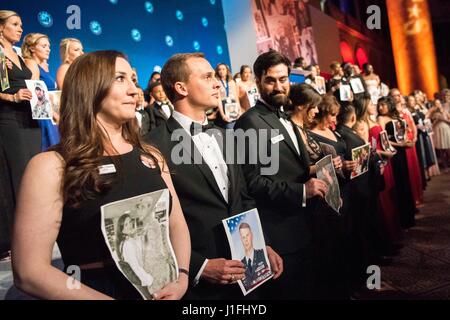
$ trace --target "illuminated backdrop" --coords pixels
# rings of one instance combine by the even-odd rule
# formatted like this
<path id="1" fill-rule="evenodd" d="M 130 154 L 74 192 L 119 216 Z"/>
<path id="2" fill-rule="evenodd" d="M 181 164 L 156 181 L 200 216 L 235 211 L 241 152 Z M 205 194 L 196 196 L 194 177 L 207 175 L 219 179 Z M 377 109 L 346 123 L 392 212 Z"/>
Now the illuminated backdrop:
<path id="1" fill-rule="evenodd" d="M 387 8 L 389 19 L 390 29 L 398 83 L 400 91 L 404 94 L 409 94 L 412 90 L 419 89 L 423 90 L 429 98 L 432 98 L 434 93 L 439 91 L 435 50 L 432 27 L 429 9 L 427 0 L 386 0 Z"/>
<path id="2" fill-rule="evenodd" d="M 49 61 L 51 72 L 54 76 L 60 63 L 59 52 L 59 41 L 66 37 L 74 37 L 81 40 L 87 52 L 96 50 L 109 49 L 114 49 L 125 52 L 128 56 L 133 66 L 137 68 L 140 84 L 145 87 L 150 74 L 155 68 L 162 67 L 165 61 L 174 53 L 200 51 L 205 53 L 207 58 L 214 67 L 217 63 L 222 62 L 229 64 L 229 59 L 222 6 L 221 0 L 194 0 L 190 1 L 174 0 L 97 0 L 93 1 L 81 0 L 61 0 L 57 1 L 43 0 L 39 1 L 21 0 L 2 0 L 0 8 L 17 11 L 22 18 L 25 33 L 38 32 L 46 34 L 50 37 L 52 48 L 51 56 Z M 81 30 L 68 30 L 66 23 L 71 14 L 65 13 L 70 5 L 78 5 L 81 10 Z"/>

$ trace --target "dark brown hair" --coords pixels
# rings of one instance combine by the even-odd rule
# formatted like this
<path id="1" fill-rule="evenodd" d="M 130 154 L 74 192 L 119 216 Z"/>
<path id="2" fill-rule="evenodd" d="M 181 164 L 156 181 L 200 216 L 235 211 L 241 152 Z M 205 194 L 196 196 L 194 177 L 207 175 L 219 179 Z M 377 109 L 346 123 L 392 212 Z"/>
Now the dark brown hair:
<path id="1" fill-rule="evenodd" d="M 164 91 L 171 102 L 174 103 L 176 98 L 176 92 L 173 85 L 177 82 L 188 82 L 191 71 L 186 63 L 188 59 L 193 58 L 203 58 L 205 57 L 203 53 L 183 53 L 173 55 L 165 64 L 162 69 L 161 74 L 161 82 L 163 86 Z"/>
<path id="2" fill-rule="evenodd" d="M 335 96 L 327 94 L 322 99 L 318 106 L 319 111 L 316 115 L 315 119 L 314 120 L 313 126 L 315 126 L 323 120 L 323 119 L 334 112 L 332 111 L 337 109 L 337 113 L 340 109 L 340 105 L 337 100 Z"/>
<path id="3" fill-rule="evenodd" d="M 68 69 L 64 82 L 64 87 L 61 98 L 60 118 L 59 129 L 61 139 L 60 143 L 51 149 L 60 154 L 64 161 L 62 185 L 62 192 L 64 203 L 77 208 L 85 200 L 92 199 L 97 195 L 107 191 L 113 182 L 113 178 L 101 178 L 98 169 L 103 159 L 105 153 L 111 155 L 118 154 L 107 135 L 97 121 L 96 116 L 101 110 L 102 103 L 109 93 L 115 79 L 117 57 L 126 59 L 125 54 L 115 51 L 98 51 L 87 54 L 76 59 Z M 135 118 L 123 125 L 122 134 L 125 140 L 137 148 L 144 154 L 150 157 L 155 163 L 162 158 L 158 150 L 142 142 L 139 132 L 137 122 Z"/>
<path id="4" fill-rule="evenodd" d="M 289 97 L 291 101 L 293 106 L 304 106 L 308 108 L 317 106 L 321 102 L 322 98 L 318 92 L 310 85 L 305 83 L 295 84 L 291 85 Z"/>
<path id="5" fill-rule="evenodd" d="M 287 66 L 288 70 L 288 75 L 290 75 L 291 69 L 291 63 L 289 59 L 285 56 L 275 50 L 271 50 L 267 52 L 260 55 L 256 60 L 253 66 L 254 73 L 257 79 L 261 79 L 267 72 L 270 68 L 278 65 L 283 64 Z"/>
<path id="6" fill-rule="evenodd" d="M 220 66 L 225 66 L 227 71 L 226 80 L 227 82 L 233 80 L 233 75 L 232 77 L 231 71 L 228 65 L 224 63 L 220 63 L 216 65 L 215 72 L 215 77 L 219 80 L 221 80 L 220 76 L 218 71 Z"/>
<path id="7" fill-rule="evenodd" d="M 245 222 L 242 222 L 239 226 L 239 230 L 247 228 L 248 229 L 251 231 L 251 228 L 249 224 Z"/>
<path id="8" fill-rule="evenodd" d="M 289 93 L 290 104 L 286 106 L 286 111 L 290 111 L 295 113 L 297 106 L 302 106 L 308 110 L 317 106 L 318 106 L 322 99 L 319 93 L 310 85 L 305 83 L 295 84 L 291 85 L 290 94 Z M 309 123 L 304 123 L 305 126 L 308 127 L 312 124 Z"/>
<path id="9" fill-rule="evenodd" d="M 353 105 L 355 109 L 357 120 L 362 120 L 366 121 L 368 117 L 368 107 L 371 101 L 371 97 L 369 93 L 365 92 L 360 95 L 356 96 L 353 102 Z"/>

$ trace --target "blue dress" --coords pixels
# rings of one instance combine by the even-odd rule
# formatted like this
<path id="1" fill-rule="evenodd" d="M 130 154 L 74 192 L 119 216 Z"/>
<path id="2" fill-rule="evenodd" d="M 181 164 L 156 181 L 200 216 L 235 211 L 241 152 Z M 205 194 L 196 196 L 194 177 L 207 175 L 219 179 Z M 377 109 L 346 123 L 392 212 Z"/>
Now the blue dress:
<path id="1" fill-rule="evenodd" d="M 41 129 L 41 150 L 46 151 L 50 147 L 60 142 L 60 138 L 59 133 L 58 126 L 54 125 L 51 120 L 39 120 L 38 122 Z M 53 77 L 40 66 L 39 67 L 40 75 L 40 80 L 44 81 L 49 91 L 57 90 L 55 81 Z"/>

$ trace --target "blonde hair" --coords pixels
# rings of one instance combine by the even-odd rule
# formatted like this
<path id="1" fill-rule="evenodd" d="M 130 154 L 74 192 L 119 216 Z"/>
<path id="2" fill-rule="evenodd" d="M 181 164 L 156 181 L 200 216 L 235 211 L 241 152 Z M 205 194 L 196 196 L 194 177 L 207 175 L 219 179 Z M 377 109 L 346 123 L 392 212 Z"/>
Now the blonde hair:
<path id="1" fill-rule="evenodd" d="M 22 48 L 21 46 L 22 54 L 23 58 L 28 59 L 32 59 L 32 54 L 31 48 L 35 47 L 40 39 L 41 39 L 45 38 L 49 40 L 48 36 L 44 34 L 38 33 L 31 33 L 27 35 L 26 35 L 23 41 Z"/>
<path id="2" fill-rule="evenodd" d="M 67 59 L 70 46 L 71 43 L 76 42 L 82 45 L 80 40 L 79 40 L 75 38 L 65 38 L 61 40 L 60 45 L 60 55 L 62 63 L 68 63 Z"/>
<path id="3" fill-rule="evenodd" d="M 16 12 L 8 10 L 0 10 L 0 25 L 4 25 L 5 24 L 7 19 L 14 16 L 20 17 Z"/>

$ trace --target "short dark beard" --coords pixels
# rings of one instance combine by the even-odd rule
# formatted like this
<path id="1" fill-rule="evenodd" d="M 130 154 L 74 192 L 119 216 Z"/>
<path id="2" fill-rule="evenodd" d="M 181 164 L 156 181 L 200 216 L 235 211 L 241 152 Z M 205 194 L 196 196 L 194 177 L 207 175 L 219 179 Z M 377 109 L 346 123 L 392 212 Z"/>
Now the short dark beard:
<path id="1" fill-rule="evenodd" d="M 286 94 L 279 92 L 268 94 L 264 92 L 263 91 L 261 95 L 265 102 L 266 102 L 272 106 L 278 108 L 282 106 L 285 106 L 288 102 L 288 97 Z"/>

